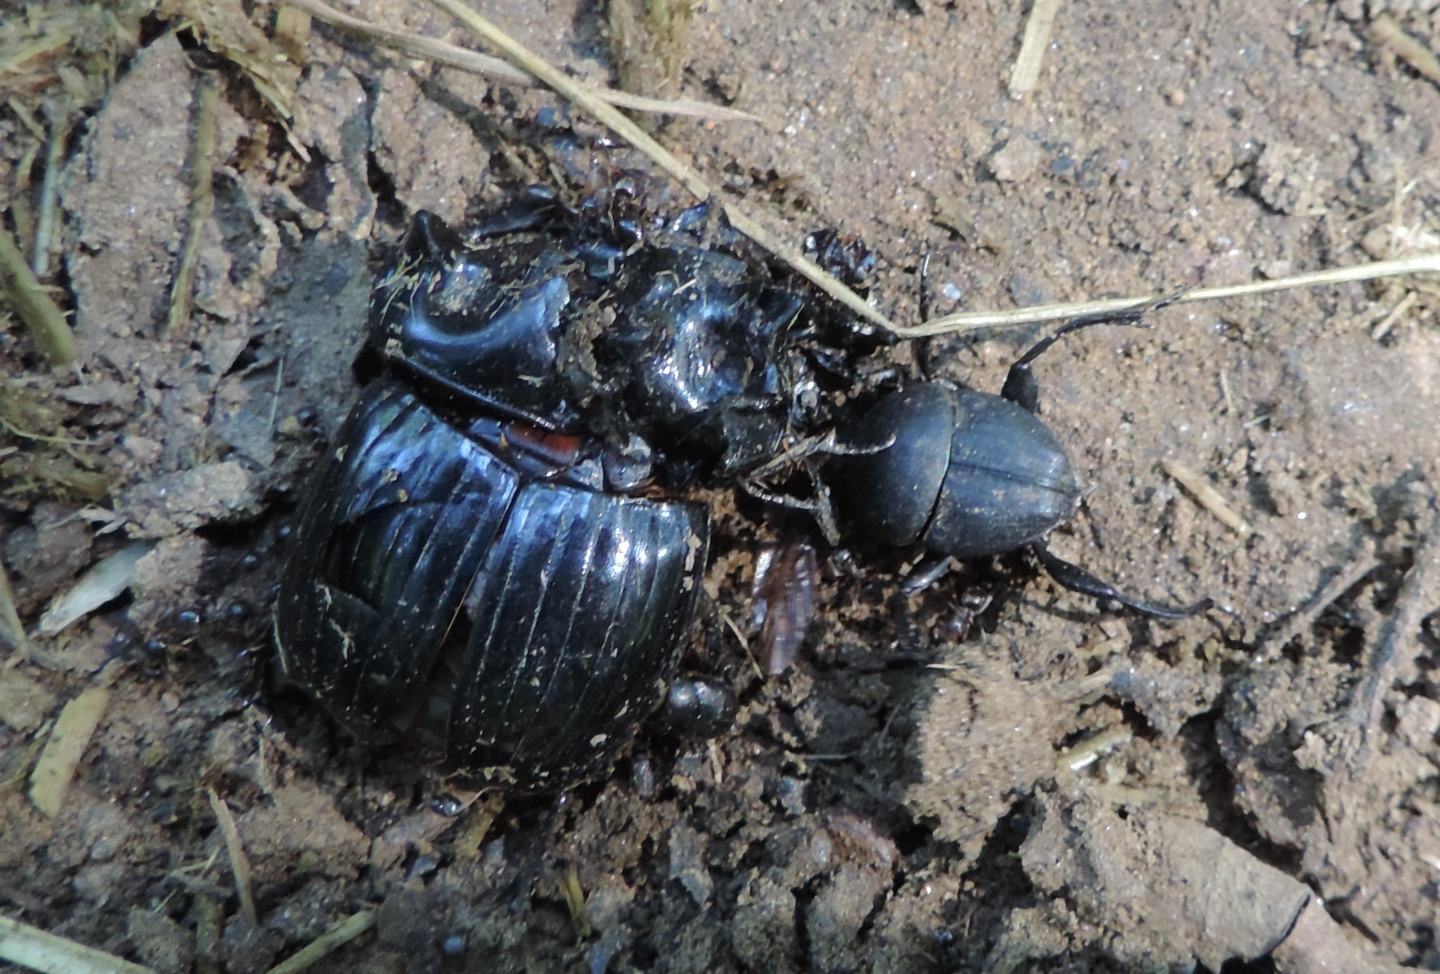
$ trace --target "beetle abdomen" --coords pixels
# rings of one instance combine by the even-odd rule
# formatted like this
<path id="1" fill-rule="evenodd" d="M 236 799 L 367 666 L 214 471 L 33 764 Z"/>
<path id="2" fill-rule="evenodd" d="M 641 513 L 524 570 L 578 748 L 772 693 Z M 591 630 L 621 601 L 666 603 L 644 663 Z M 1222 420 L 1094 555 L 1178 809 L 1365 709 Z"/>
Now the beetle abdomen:
<path id="1" fill-rule="evenodd" d="M 413 722 L 441 735 L 450 765 L 521 786 L 562 784 L 605 770 L 645 716 L 661 702 L 692 618 L 705 561 L 708 519 L 701 505 L 621 497 L 540 481 L 523 483 L 519 473 L 398 386 L 382 382 L 371 386 L 348 418 L 304 505 L 275 613 L 278 653 L 286 676 L 312 693 L 337 719 L 363 734 Z"/>
<path id="2" fill-rule="evenodd" d="M 956 416 L 947 472 L 923 543 L 932 550 L 961 559 L 1011 551 L 1035 540 L 1071 516 L 1081 490 L 1066 453 L 1049 429 L 1032 413 L 1009 400 L 965 389 L 950 389 Z"/>

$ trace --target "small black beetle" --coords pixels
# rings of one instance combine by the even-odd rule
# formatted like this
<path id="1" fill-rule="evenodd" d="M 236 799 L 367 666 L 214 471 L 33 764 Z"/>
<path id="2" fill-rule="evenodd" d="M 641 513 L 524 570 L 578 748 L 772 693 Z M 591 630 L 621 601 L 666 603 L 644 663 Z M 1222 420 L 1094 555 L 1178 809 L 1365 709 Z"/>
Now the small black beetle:
<path id="1" fill-rule="evenodd" d="M 1045 569 L 1060 585 L 1104 601 L 1115 602 L 1147 615 L 1171 619 L 1197 614 L 1212 605 L 1208 598 L 1185 607 L 1156 604 L 1125 595 L 1087 571 L 1056 556 L 1044 545 L 1044 535 L 1071 517 L 1082 493 L 1064 448 L 1038 417 L 1038 386 L 1029 365 L 1062 336 L 1078 329 L 1106 323 L 1132 323 L 1156 304 L 1133 312 L 1075 319 L 1038 343 L 1013 364 L 999 397 L 939 381 L 923 382 L 889 394 L 846 428 L 843 454 L 830 463 L 829 481 L 842 517 L 852 531 L 885 546 L 908 546 L 919 543 L 938 556 L 965 560 L 1030 548 Z"/>

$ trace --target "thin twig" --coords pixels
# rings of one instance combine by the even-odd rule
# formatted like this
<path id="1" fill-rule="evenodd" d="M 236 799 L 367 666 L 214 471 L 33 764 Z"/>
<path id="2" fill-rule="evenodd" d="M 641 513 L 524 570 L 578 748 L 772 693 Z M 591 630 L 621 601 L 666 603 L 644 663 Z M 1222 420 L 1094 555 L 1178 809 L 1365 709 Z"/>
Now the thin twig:
<path id="1" fill-rule="evenodd" d="M 1260 641 L 1263 647 L 1261 661 L 1272 658 L 1313 624 L 1326 609 L 1378 567 L 1381 562 L 1376 558 L 1374 543 L 1367 541 L 1363 549 L 1346 559 L 1346 566 L 1325 584 L 1317 596 L 1307 604 L 1289 615 L 1271 632 L 1267 632 Z"/>
<path id="2" fill-rule="evenodd" d="M 335 924 L 292 956 L 269 970 L 266 974 L 295 974 L 308 968 L 330 953 L 374 927 L 376 920 L 376 911 L 370 910 L 356 913 Z"/>
<path id="3" fill-rule="evenodd" d="M 540 87 L 534 76 L 502 59 L 470 50 L 435 39 L 388 29 L 342 12 L 318 0 L 285 0 L 285 4 L 305 11 L 322 21 L 378 45 L 388 47 L 407 55 L 488 77 L 500 82 L 526 87 Z M 591 90 L 597 98 L 615 106 L 636 111 L 719 120 L 761 122 L 760 118 L 750 113 L 710 103 L 686 99 L 656 99 L 605 87 L 591 86 Z"/>
<path id="4" fill-rule="evenodd" d="M 1388 334 L 1395 324 L 1418 300 L 1419 294 L 1415 291 L 1409 291 L 1382 320 L 1378 322 L 1372 330 L 1371 335 L 1372 339 L 1380 341 Z"/>
<path id="5" fill-rule="evenodd" d="M 212 787 L 207 789 L 207 796 L 221 831 L 236 884 L 243 915 L 253 927 L 258 927 L 258 916 L 252 893 L 250 869 L 234 818 L 223 800 Z"/>
<path id="6" fill-rule="evenodd" d="M 212 75 L 200 75 L 191 164 L 192 180 L 191 199 L 187 220 L 186 235 L 174 278 L 166 327 L 166 334 L 175 335 L 189 322 L 201 237 L 213 209 L 213 175 L 216 120 L 218 96 L 218 82 Z"/>
<path id="7" fill-rule="evenodd" d="M 1361 728 L 1363 743 L 1370 744 L 1372 734 L 1382 731 L 1381 712 L 1386 694 L 1398 671 L 1416 657 L 1424 647 L 1420 634 L 1421 622 L 1434 608 L 1433 595 L 1440 587 L 1440 509 L 1432 502 L 1414 556 L 1414 560 L 1401 585 L 1394 606 L 1369 650 L 1365 662 L 1366 675 L 1352 706 L 1351 720 Z"/>
<path id="8" fill-rule="evenodd" d="M 29 329 L 37 347 L 54 365 L 65 365 L 77 355 L 74 335 L 62 311 L 48 295 L 45 288 L 35 276 L 9 230 L 0 224 L 0 281 L 4 286 L 4 292 Z"/>
<path id="9" fill-rule="evenodd" d="M 614 107 L 598 99 L 584 86 L 573 80 L 517 41 L 493 23 L 456 0 L 430 0 L 434 4 L 462 22 L 484 42 L 497 49 L 513 62 L 577 105 L 640 151 L 701 201 L 711 200 L 721 206 L 733 227 L 782 259 L 797 272 L 834 299 L 864 318 L 888 330 L 896 331 L 896 326 L 847 287 L 798 252 L 782 245 L 750 217 L 719 200 L 697 170 L 678 159 Z"/>
<path id="10" fill-rule="evenodd" d="M 1033 90 L 1036 86 L 1044 55 L 1049 43 L 1060 0 L 1034 0 L 1024 33 L 1020 50 L 1013 67 L 1009 83 L 1009 92 L 1012 98 L 1019 98 Z"/>

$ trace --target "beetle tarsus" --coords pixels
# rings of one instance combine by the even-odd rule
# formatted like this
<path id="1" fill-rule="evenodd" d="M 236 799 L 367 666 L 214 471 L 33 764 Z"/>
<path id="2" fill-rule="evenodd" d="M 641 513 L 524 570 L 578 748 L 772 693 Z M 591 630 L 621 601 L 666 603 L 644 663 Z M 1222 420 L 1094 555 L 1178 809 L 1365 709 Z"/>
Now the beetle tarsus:
<path id="1" fill-rule="evenodd" d="M 1212 600 L 1207 597 L 1187 606 L 1175 606 L 1149 602 L 1124 594 L 1088 571 L 1055 555 L 1042 542 L 1036 541 L 1030 546 L 1043 568 L 1057 583 L 1070 590 L 1104 601 L 1114 602 L 1140 613 L 1162 619 L 1180 619 L 1199 614 L 1212 606 Z"/>

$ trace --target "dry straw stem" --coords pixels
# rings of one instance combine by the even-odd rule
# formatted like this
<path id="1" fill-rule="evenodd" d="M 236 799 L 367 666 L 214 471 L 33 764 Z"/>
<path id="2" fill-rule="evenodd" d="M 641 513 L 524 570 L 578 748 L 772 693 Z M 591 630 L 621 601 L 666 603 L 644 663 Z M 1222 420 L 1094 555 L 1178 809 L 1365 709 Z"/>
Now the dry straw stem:
<path id="1" fill-rule="evenodd" d="M 0 917 L 0 959 L 45 974 L 155 974 L 151 968 L 135 964 L 10 918 Z"/>
<path id="2" fill-rule="evenodd" d="M 1440 251 L 1398 259 L 1361 263 L 1288 277 L 1245 284 L 1201 288 L 1183 292 L 1168 303 L 1179 304 L 1244 296 L 1308 287 L 1328 286 L 1345 283 L 1425 273 L 1440 273 Z M 1035 323 L 1062 320 L 1088 315 L 1121 312 L 1161 300 L 1163 295 L 1148 296 L 1043 305 L 1000 312 L 964 312 L 937 318 L 914 327 L 895 329 L 898 335 L 906 339 L 973 331 L 988 328 L 1013 328 Z"/>
<path id="3" fill-rule="evenodd" d="M 1133 738 L 1133 732 L 1127 727 L 1123 725 L 1107 729 L 1089 737 L 1072 747 L 1061 752 L 1057 759 L 1057 772 L 1063 770 L 1072 773 L 1077 773 L 1111 752 L 1128 745 Z"/>
<path id="4" fill-rule="evenodd" d="M 270 969 L 266 974 L 295 974 L 308 968 L 329 954 L 372 928 L 376 921 L 376 911 L 361 911 L 338 922 L 291 957 Z"/>
<path id="5" fill-rule="evenodd" d="M 203 230 L 213 210 L 213 179 L 218 91 L 218 82 L 213 76 L 203 75 L 199 78 L 191 161 L 192 193 L 187 220 L 186 237 L 174 277 L 166 325 L 166 334 L 175 334 L 186 325 L 190 317 L 199 248 Z"/>
<path id="6" fill-rule="evenodd" d="M 69 363 L 76 355 L 75 339 L 62 311 L 48 295 L 46 289 L 34 275 L 9 230 L 0 224 L 0 280 L 3 280 L 4 293 L 29 329 L 37 347 L 55 366 Z"/>
<path id="7" fill-rule="evenodd" d="M 49 126 L 46 141 L 46 154 L 36 217 L 31 266 L 37 279 L 46 277 L 49 271 L 49 253 L 52 233 L 58 208 L 58 187 L 63 148 L 68 132 L 68 98 L 62 96 L 49 113 Z"/>
<path id="8" fill-rule="evenodd" d="M 1398 23 L 1389 14 L 1380 14 L 1371 24 L 1372 33 L 1379 42 L 1390 48 L 1418 72 L 1436 84 L 1440 84 L 1440 59 L 1423 44 L 1404 32 Z"/>
<path id="9" fill-rule="evenodd" d="M 1244 538 L 1255 532 L 1253 527 L 1231 508 L 1222 495 L 1202 476 L 1179 462 L 1167 457 L 1161 460 L 1161 466 L 1169 476 L 1175 480 L 1204 508 L 1230 529 Z"/>
<path id="10" fill-rule="evenodd" d="M 1034 0 L 1023 36 L 1021 47 L 1013 67 L 1009 83 L 1009 94 L 1018 99 L 1033 90 L 1036 86 L 1044 55 L 1049 43 L 1060 0 Z"/>
<path id="11" fill-rule="evenodd" d="M 598 99 L 585 87 L 549 64 L 487 19 L 455 0 L 430 0 L 434 4 L 462 22 L 484 42 L 497 49 L 513 62 L 574 103 L 646 155 L 698 199 L 711 200 L 714 192 L 695 169 L 677 158 L 614 107 Z M 892 331 L 897 329 L 885 316 L 797 251 L 783 246 L 750 217 L 716 199 L 734 228 L 778 256 L 797 272 L 834 299 L 871 322 Z"/>
<path id="12" fill-rule="evenodd" d="M 1048 305 L 1001 312 L 970 312 L 941 317 L 912 327 L 899 327 L 844 285 L 793 249 L 784 247 L 750 217 L 718 200 L 733 227 L 779 257 L 822 291 L 855 313 L 901 338 L 916 338 L 998 327 L 1010 327 L 1127 310 L 1160 300 L 1161 295 Z M 599 100 L 586 88 L 540 58 L 487 19 L 455 0 L 430 0 L 435 5 L 462 22 L 484 42 L 493 46 L 517 65 L 570 100 L 629 142 L 701 201 L 712 199 L 713 191 L 695 169 L 675 157 L 613 107 Z M 1440 273 L 1440 251 L 1400 259 L 1366 263 L 1248 284 L 1197 289 L 1182 293 L 1173 303 L 1194 302 L 1421 273 Z"/>
<path id="13" fill-rule="evenodd" d="M 435 39 L 385 28 L 347 14 L 317 0 L 284 0 L 288 5 L 308 13 L 322 21 L 372 43 L 393 49 L 401 53 L 488 77 L 504 83 L 526 87 L 539 87 L 536 77 L 502 59 L 472 51 Z M 604 87 L 589 87 L 596 98 L 613 105 L 636 111 L 727 121 L 761 121 L 758 117 L 749 113 L 709 103 L 686 99 L 656 99 Z"/>
<path id="14" fill-rule="evenodd" d="M 207 788 L 207 796 L 220 828 L 238 891 L 242 912 L 252 927 L 258 926 L 258 917 L 252 893 L 250 869 L 233 816 L 224 801 L 213 788 Z"/>

